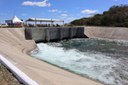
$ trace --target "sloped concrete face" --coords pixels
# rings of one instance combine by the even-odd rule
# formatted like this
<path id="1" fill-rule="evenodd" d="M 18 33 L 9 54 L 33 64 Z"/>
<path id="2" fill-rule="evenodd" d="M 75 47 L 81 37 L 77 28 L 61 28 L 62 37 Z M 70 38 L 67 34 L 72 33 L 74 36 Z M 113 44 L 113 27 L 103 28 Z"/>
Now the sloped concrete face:
<path id="1" fill-rule="evenodd" d="M 84 27 L 58 27 L 60 28 L 56 27 L 51 27 L 47 28 L 41 27 L 43 28 L 38 27 L 40 28 L 26 28 L 25 31 L 25 36 L 27 40 L 32 40 L 32 39 L 36 41 L 36 42 L 45 41 L 43 42 L 58 40 L 66 39 L 77 38 L 87 38 L 87 37 L 84 33 Z"/>
<path id="2" fill-rule="evenodd" d="M 87 36 L 90 38 L 100 38 L 111 39 L 124 40 L 128 40 L 128 28 L 122 27 L 100 27 L 94 26 L 90 27 L 92 26 L 87 26 L 86 28 L 85 26 L 85 31 L 84 32 L 86 35 Z"/>

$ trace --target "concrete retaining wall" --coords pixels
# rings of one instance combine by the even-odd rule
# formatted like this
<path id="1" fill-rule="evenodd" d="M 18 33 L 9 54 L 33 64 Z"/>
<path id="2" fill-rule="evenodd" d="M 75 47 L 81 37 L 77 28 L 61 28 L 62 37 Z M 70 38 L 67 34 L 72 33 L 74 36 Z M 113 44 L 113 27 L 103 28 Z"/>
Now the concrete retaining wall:
<path id="1" fill-rule="evenodd" d="M 40 27 L 36 28 L 25 28 L 25 35 L 26 39 L 30 39 L 31 40 L 32 39 L 36 41 L 36 42 L 45 41 L 43 42 L 49 41 L 60 40 L 64 39 L 79 38 L 86 38 L 85 34 L 84 33 L 84 27 L 58 27 L 60 28 L 54 27 L 44 28 L 43 26 L 42 28 Z"/>
<path id="2" fill-rule="evenodd" d="M 87 37 L 92 38 L 101 38 L 114 39 L 124 40 L 128 40 L 128 28 L 120 27 L 99 27 L 93 26 L 91 27 L 90 25 L 89 27 L 85 27 L 85 32 L 83 33 L 85 33 Z"/>
<path id="3" fill-rule="evenodd" d="M 41 27 L 43 28 L 26 28 L 25 31 L 25 35 L 26 39 L 31 40 L 33 39 L 34 40 L 37 42 L 43 41 L 44 42 L 58 40 L 66 39 L 77 38 L 88 38 L 86 37 L 93 38 L 100 38 L 115 39 L 124 40 L 128 40 L 128 28 L 122 27 L 105 27 L 91 26 L 87 26 L 85 27 L 64 27 L 54 28 L 56 27 L 45 28 Z"/>

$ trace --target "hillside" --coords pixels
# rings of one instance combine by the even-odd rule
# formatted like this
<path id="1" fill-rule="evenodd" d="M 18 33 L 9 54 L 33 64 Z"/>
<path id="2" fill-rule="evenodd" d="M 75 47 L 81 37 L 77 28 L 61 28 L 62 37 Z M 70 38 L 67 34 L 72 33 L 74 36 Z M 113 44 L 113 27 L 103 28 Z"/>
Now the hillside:
<path id="1" fill-rule="evenodd" d="M 75 20 L 70 23 L 72 25 L 80 25 L 95 26 L 106 26 L 121 27 L 128 27 L 128 5 L 122 5 L 118 6 L 113 6 L 107 11 L 103 12 L 103 14 L 97 14 L 92 17 L 87 18 L 83 18 Z"/>

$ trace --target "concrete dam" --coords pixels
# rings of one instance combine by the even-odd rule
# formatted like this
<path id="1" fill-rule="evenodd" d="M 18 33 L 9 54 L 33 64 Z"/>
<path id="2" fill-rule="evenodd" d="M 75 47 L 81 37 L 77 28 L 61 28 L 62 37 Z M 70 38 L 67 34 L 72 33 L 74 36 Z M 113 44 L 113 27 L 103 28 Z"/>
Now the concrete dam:
<path id="1" fill-rule="evenodd" d="M 50 28 L 47 27 L 43 28 L 45 27 L 40 27 L 36 28 L 37 27 L 33 28 L 26 28 L 25 31 L 25 35 L 27 40 L 35 40 L 35 42 L 42 42 L 40 41 L 45 42 L 54 41 L 66 39 L 79 38 L 87 38 L 87 37 L 84 33 L 84 27 L 48 27 Z"/>
<path id="2" fill-rule="evenodd" d="M 84 27 L 41 27 L 29 28 L 25 28 L 25 38 L 28 40 L 34 40 L 36 42 L 43 42 L 56 41 L 65 39 L 80 38 L 98 38 L 111 39 L 124 40 L 128 40 L 128 28 L 122 27 L 101 27 L 91 26 L 88 26 Z"/>

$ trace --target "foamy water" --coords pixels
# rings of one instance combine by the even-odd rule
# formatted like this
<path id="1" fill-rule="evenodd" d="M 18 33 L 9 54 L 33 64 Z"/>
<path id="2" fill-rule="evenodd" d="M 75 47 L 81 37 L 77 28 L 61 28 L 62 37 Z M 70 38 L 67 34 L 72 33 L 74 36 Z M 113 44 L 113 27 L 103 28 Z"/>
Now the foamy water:
<path id="1" fill-rule="evenodd" d="M 46 61 L 52 64 L 56 65 L 65 69 L 67 69 L 83 76 L 92 78 L 93 79 L 103 82 L 106 84 L 113 85 L 128 85 L 128 66 L 126 65 L 128 61 L 128 58 L 123 57 L 117 58 L 111 57 L 99 52 L 91 52 L 85 51 L 83 52 L 77 49 L 72 48 L 70 49 L 65 49 L 62 45 L 62 43 L 53 43 L 49 44 L 43 43 L 41 43 L 37 45 L 39 49 L 38 53 L 35 51 L 32 52 L 32 56 L 33 56 L 44 61 Z"/>

